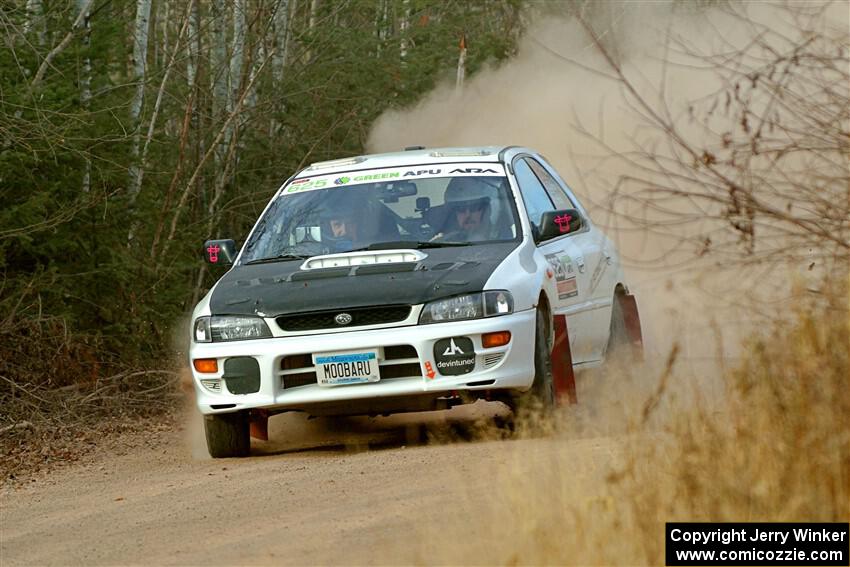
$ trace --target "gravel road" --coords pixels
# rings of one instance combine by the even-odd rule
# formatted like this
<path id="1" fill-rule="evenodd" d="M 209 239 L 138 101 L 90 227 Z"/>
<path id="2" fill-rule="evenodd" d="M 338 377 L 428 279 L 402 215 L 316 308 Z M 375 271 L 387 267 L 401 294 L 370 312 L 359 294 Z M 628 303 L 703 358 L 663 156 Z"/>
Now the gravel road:
<path id="1" fill-rule="evenodd" d="M 376 564 L 503 563 L 509 560 L 503 528 L 506 522 L 524 522 L 530 513 L 522 507 L 526 497 L 511 490 L 517 479 L 534 479 L 543 472 L 569 477 L 576 487 L 586 484 L 590 493 L 621 455 L 623 435 L 565 432 L 530 438 L 499 439 L 500 431 L 487 425 L 501 410 L 501 405 L 480 403 L 446 412 L 388 417 L 308 420 L 298 415 L 275 416 L 270 422 L 272 441 L 255 443 L 251 458 L 212 460 L 205 455 L 200 416 L 187 416 L 185 428 L 132 435 L 89 460 L 4 489 L 0 494 L 0 565 L 215 564 Z"/>

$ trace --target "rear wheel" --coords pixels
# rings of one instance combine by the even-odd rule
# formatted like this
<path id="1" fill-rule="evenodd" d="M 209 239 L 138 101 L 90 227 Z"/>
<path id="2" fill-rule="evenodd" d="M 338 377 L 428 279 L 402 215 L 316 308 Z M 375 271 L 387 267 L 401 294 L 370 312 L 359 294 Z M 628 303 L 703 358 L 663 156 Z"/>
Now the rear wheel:
<path id="1" fill-rule="evenodd" d="M 619 294 L 615 294 L 613 300 L 609 337 L 605 353 L 605 360 L 608 361 L 628 356 L 630 353 L 631 342 L 626 325 Z"/>
<path id="2" fill-rule="evenodd" d="M 207 446 L 210 454 L 213 458 L 244 457 L 250 455 L 250 443 L 249 422 L 247 412 L 242 412 L 218 414 L 204 416 L 204 422 Z"/>

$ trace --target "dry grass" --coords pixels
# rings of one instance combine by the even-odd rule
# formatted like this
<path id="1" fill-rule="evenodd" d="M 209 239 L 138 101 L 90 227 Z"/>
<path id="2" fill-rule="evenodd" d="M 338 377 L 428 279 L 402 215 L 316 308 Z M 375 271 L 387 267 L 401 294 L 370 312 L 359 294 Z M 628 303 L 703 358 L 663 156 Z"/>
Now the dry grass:
<path id="1" fill-rule="evenodd" d="M 426 563 L 627 565 L 663 564 L 665 521 L 846 521 L 850 515 L 850 331 L 847 294 L 845 290 L 825 300 L 802 303 L 771 329 L 747 341 L 737 365 L 715 375 L 716 384 L 687 371 L 675 352 L 657 368 L 632 369 L 595 377 L 578 410 L 568 412 L 558 420 L 556 436 L 518 449 L 515 466 L 496 475 L 489 505 L 472 508 L 477 517 L 464 516 L 463 522 L 474 522 L 485 536 L 477 542 L 428 550 Z M 614 392 L 615 404 L 600 398 L 601 391 Z"/>

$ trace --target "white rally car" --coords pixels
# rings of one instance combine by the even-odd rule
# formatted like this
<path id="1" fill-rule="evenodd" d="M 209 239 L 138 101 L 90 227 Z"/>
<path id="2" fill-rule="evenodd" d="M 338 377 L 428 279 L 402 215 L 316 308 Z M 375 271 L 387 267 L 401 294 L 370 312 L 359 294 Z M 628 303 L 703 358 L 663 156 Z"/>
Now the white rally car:
<path id="1" fill-rule="evenodd" d="M 372 415 L 441 409 L 477 399 L 498 400 L 514 407 L 519 400 L 534 399 L 545 408 L 553 405 L 554 391 L 550 360 L 555 316 L 566 315 L 573 367 L 598 365 L 613 346 L 628 342 L 618 298 L 628 293 L 617 253 L 555 170 L 536 151 L 514 146 L 434 149 L 412 148 L 402 152 L 315 163 L 288 179 L 274 195 L 238 253 L 233 240 L 211 240 L 204 243 L 207 262 L 232 266 L 194 309 L 190 355 L 198 406 L 204 417 L 208 448 L 213 457 L 245 456 L 250 452 L 250 435 L 263 438 L 265 420 L 272 414 L 295 410 L 314 415 Z"/>

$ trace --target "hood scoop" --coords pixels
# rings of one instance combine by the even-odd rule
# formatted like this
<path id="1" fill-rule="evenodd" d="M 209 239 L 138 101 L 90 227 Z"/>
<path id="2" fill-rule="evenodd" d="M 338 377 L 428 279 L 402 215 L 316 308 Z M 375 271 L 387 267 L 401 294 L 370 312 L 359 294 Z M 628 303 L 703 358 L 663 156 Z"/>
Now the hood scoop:
<path id="1" fill-rule="evenodd" d="M 310 270 L 337 267 L 346 267 L 381 264 L 402 263 L 418 263 L 428 256 L 419 250 L 380 250 L 378 251 L 365 251 L 316 256 L 307 259 L 301 266 L 301 270 Z"/>
<path id="2" fill-rule="evenodd" d="M 312 271 L 303 271 L 295 272 L 290 276 L 289 281 L 300 281 L 332 278 L 345 277 L 350 275 L 350 267 L 339 267 L 337 268 L 330 268 Z"/>
<path id="3" fill-rule="evenodd" d="M 403 263 L 389 263 L 366 265 L 362 265 L 356 268 L 354 275 L 371 275 L 393 273 L 411 272 L 415 270 L 418 264 L 411 262 L 405 262 Z"/>

